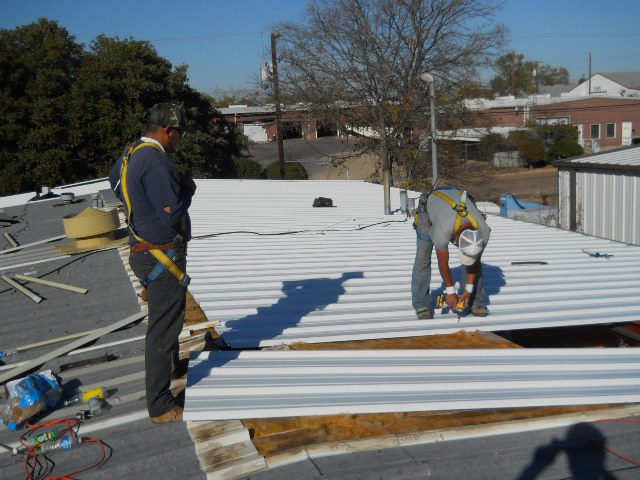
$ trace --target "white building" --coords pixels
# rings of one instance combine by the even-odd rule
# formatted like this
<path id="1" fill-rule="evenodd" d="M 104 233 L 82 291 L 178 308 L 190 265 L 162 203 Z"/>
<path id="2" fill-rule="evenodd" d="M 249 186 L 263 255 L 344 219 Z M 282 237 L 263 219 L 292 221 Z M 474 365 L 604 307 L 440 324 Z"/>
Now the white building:
<path id="1" fill-rule="evenodd" d="M 586 96 L 590 95 L 615 96 L 636 96 L 640 97 L 640 72 L 604 72 L 592 75 L 591 79 L 586 80 L 565 94 L 563 96 Z"/>

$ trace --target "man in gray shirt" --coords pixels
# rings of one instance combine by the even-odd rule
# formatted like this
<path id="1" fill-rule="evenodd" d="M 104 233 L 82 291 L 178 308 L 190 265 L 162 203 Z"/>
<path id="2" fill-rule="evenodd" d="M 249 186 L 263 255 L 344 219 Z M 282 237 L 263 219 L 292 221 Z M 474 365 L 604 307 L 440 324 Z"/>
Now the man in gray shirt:
<path id="1" fill-rule="evenodd" d="M 419 319 L 433 319 L 433 301 L 430 294 L 431 268 L 432 249 L 435 245 L 438 266 L 445 288 L 447 306 L 454 308 L 460 301 L 472 306 L 471 312 L 475 316 L 488 316 L 487 296 L 483 286 L 482 276 L 481 257 L 490 237 L 490 229 L 483 216 L 472 201 L 467 197 L 466 192 L 454 187 L 441 187 L 421 196 L 414 225 L 416 229 L 417 241 L 416 255 L 412 275 L 412 304 Z M 449 253 L 448 246 L 450 242 L 458 246 L 459 259 L 463 267 L 462 284 L 463 294 L 459 296 L 455 289 L 451 271 L 449 267 Z"/>

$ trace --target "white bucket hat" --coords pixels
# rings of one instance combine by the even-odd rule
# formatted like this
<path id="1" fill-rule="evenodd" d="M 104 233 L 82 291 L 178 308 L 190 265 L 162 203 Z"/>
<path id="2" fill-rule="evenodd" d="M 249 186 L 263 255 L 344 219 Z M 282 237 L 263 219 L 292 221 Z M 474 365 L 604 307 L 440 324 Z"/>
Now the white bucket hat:
<path id="1" fill-rule="evenodd" d="M 460 234 L 458 241 L 459 258 L 461 263 L 466 266 L 469 266 L 475 263 L 478 257 L 483 251 L 485 247 L 485 242 L 481 237 L 479 232 L 475 230 L 467 229 Z"/>

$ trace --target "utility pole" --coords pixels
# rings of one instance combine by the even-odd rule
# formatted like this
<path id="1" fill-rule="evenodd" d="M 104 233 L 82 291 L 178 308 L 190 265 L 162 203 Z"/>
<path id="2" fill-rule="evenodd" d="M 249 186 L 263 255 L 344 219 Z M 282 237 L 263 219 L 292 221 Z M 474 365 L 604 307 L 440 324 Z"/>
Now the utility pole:
<path id="1" fill-rule="evenodd" d="M 590 97 L 591 93 L 591 87 L 592 67 L 592 61 L 591 52 L 589 52 L 589 70 L 588 89 L 588 94 Z"/>
<path id="2" fill-rule="evenodd" d="M 271 37 L 271 48 L 273 71 L 273 78 L 274 96 L 276 113 L 275 114 L 277 136 L 280 172 L 280 178 L 286 178 L 286 173 L 284 157 L 283 140 L 281 120 L 281 110 L 279 84 L 277 61 L 276 45 L 277 39 L 280 35 L 278 32 L 272 32 Z"/>
<path id="3" fill-rule="evenodd" d="M 435 78 L 431 73 L 425 72 L 418 77 L 423 81 L 428 84 L 430 102 L 431 124 L 431 142 L 432 164 L 432 178 L 433 184 L 432 188 L 435 189 L 438 179 L 438 172 L 437 149 L 436 137 L 437 133 L 436 127 L 435 104 Z"/>

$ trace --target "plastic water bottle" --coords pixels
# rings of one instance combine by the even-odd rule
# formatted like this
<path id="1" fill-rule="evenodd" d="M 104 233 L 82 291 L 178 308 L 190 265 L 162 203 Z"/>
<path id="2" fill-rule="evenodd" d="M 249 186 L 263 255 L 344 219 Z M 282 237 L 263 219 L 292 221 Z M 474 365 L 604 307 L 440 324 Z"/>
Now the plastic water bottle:
<path id="1" fill-rule="evenodd" d="M 90 415 L 93 417 L 102 416 L 109 408 L 107 402 L 100 398 L 96 397 L 92 397 L 89 401 L 88 404 Z"/>
<path id="2" fill-rule="evenodd" d="M 58 431 L 54 428 L 53 430 L 47 431 L 34 435 L 32 435 L 31 439 L 28 439 L 27 442 L 30 446 L 39 446 L 44 443 L 54 441 L 58 435 Z"/>
<path id="3" fill-rule="evenodd" d="M 67 434 L 56 440 L 44 443 L 40 445 L 40 451 L 45 454 L 54 452 L 63 451 L 67 451 L 72 449 L 82 444 L 82 439 L 81 439 L 74 435 Z"/>

